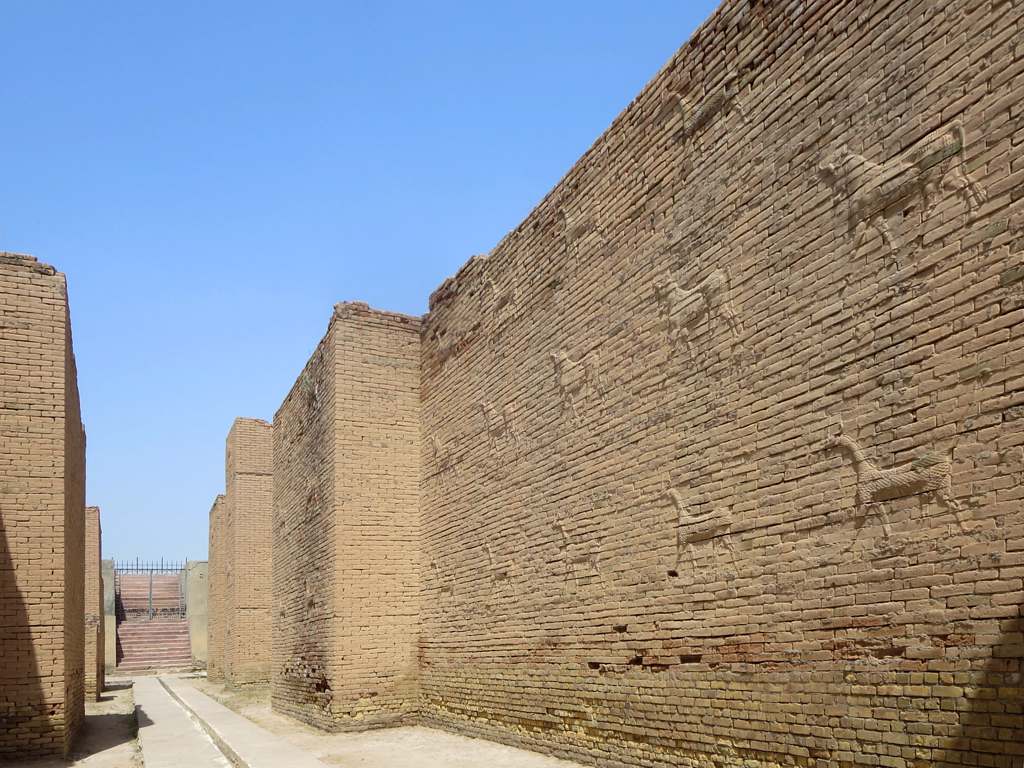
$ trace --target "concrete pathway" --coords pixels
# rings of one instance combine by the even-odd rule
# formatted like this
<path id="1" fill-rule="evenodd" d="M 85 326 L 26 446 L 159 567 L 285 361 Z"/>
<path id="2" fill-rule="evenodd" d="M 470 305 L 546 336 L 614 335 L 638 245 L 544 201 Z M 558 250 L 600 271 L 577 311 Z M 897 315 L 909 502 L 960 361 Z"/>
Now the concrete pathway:
<path id="1" fill-rule="evenodd" d="M 187 678 L 161 677 L 160 682 L 171 695 L 197 719 L 225 753 L 234 759 L 236 763 L 251 768 L 329 768 L 325 764 L 283 737 L 273 734 L 244 717 L 232 711 L 195 688 Z M 146 768 L 152 768 L 147 757 Z"/>
<path id="2" fill-rule="evenodd" d="M 138 736 L 146 768 L 231 768 L 231 764 L 209 738 L 169 694 L 155 677 L 139 677 L 134 680 L 134 697 L 139 729 Z"/>

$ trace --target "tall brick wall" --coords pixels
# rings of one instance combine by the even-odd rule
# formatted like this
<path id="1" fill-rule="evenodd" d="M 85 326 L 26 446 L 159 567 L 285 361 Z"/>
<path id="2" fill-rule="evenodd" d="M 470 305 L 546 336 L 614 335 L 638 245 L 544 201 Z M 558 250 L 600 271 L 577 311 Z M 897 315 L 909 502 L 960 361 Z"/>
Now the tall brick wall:
<path id="1" fill-rule="evenodd" d="M 1024 5 L 1007 2 L 734 2 L 726 2 L 651 82 L 531 215 L 487 256 L 474 259 L 435 293 L 423 330 L 422 380 L 424 589 L 419 637 L 423 722 L 602 764 L 931 768 L 967 764 L 1020 768 L 1024 753 L 1021 604 L 1024 569 L 1024 125 L 1022 119 Z"/>
<path id="2" fill-rule="evenodd" d="M 224 682 L 224 659 L 225 637 L 224 603 L 226 574 L 225 568 L 224 517 L 224 496 L 218 494 L 209 512 L 209 536 L 208 553 L 209 583 L 207 629 L 207 675 L 209 680 L 216 682 Z"/>
<path id="3" fill-rule="evenodd" d="M 28 256 L 0 252 L 0 502 L 0 758 L 67 753 L 84 716 L 84 537 L 85 437 L 81 422 L 64 275 Z"/>
<path id="4" fill-rule="evenodd" d="M 104 687 L 104 615 L 102 575 L 101 569 L 102 553 L 100 508 L 93 506 L 85 507 L 84 618 L 84 659 L 85 695 L 89 700 L 98 701 Z"/>
<path id="5" fill-rule="evenodd" d="M 272 697 L 274 708 L 329 730 L 374 727 L 407 721 L 417 709 L 417 636 L 419 612 L 419 320 L 373 310 L 360 303 L 337 306 L 327 333 L 274 418 L 274 646 Z"/>
<path id="6" fill-rule="evenodd" d="M 273 453 L 272 425 L 257 419 L 238 418 L 234 422 L 226 441 L 226 489 L 224 505 L 225 525 L 224 559 L 226 567 L 223 616 L 224 624 L 224 675 L 227 683 L 236 686 L 269 683 L 271 654 L 271 512 L 273 477 L 272 457 Z"/>
<path id="7" fill-rule="evenodd" d="M 335 356 L 333 331 L 336 320 L 332 317 L 331 325 L 274 417 L 274 480 L 272 514 L 272 567 L 273 571 L 271 699 L 274 709 L 323 728 L 332 727 L 332 681 L 329 677 L 332 652 L 331 634 L 335 569 L 334 547 L 336 516 L 333 506 L 335 475 L 334 409 L 335 403 Z"/>

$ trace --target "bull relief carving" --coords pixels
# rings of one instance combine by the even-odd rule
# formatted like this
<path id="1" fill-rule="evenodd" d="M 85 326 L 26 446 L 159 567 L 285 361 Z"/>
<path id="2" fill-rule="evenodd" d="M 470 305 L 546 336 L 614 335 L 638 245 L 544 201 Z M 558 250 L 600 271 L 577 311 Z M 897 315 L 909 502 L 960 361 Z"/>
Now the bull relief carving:
<path id="1" fill-rule="evenodd" d="M 498 564 L 493 551 L 489 544 L 484 544 L 483 547 L 487 560 L 488 566 L 487 566 L 493 590 L 500 593 L 504 592 L 514 599 L 516 595 L 510 567 Z"/>
<path id="2" fill-rule="evenodd" d="M 432 461 L 434 465 L 434 475 L 444 484 L 446 479 L 450 479 L 450 476 L 457 476 L 458 472 L 450 447 L 445 446 L 443 442 L 435 435 L 431 435 L 428 439 L 428 444 L 430 449 Z"/>
<path id="3" fill-rule="evenodd" d="M 495 323 L 495 327 L 499 329 L 515 316 L 518 310 L 519 300 L 519 292 L 517 287 L 511 286 L 500 290 L 492 277 L 488 276 L 484 278 L 487 290 L 485 294 L 490 296 L 490 305 L 482 310 L 490 313 Z"/>
<path id="4" fill-rule="evenodd" d="M 732 510 L 728 507 L 711 507 L 701 510 L 699 505 L 691 505 L 684 501 L 678 490 L 671 488 L 665 492 L 665 497 L 676 511 L 676 562 L 674 568 L 669 571 L 669 576 L 676 577 L 681 573 L 683 562 L 693 563 L 695 546 L 710 543 L 712 556 L 717 562 L 719 548 L 728 552 L 730 562 L 735 564 L 735 553 L 729 537 L 733 520 Z"/>
<path id="5" fill-rule="evenodd" d="M 690 333 L 702 320 L 707 319 L 709 329 L 713 330 L 716 318 L 721 317 L 725 322 L 729 332 L 732 346 L 736 342 L 742 327 L 730 300 L 730 278 L 727 270 L 716 268 L 694 288 L 685 289 L 671 276 L 656 281 L 654 287 L 660 315 L 667 329 L 670 341 L 675 345 L 683 344 L 690 360 L 694 359 Z"/>
<path id="6" fill-rule="evenodd" d="M 869 227 L 876 230 L 894 259 L 899 247 L 888 223 L 889 213 L 909 199 L 918 198 L 921 204 L 921 223 L 927 220 L 938 203 L 938 193 L 943 192 L 957 193 L 964 201 L 969 222 L 987 198 L 986 193 L 966 170 L 965 159 L 966 144 L 964 130 L 960 123 L 954 123 L 944 128 L 930 133 L 901 156 L 877 163 L 853 152 L 844 144 L 823 158 L 818 167 L 819 175 L 832 189 L 833 205 L 847 201 L 849 234 L 854 238 L 854 249 L 860 249 Z"/>
<path id="7" fill-rule="evenodd" d="M 563 520 L 555 520 L 552 524 L 558 538 L 558 548 L 564 564 L 564 590 L 568 593 L 576 590 L 593 580 L 600 579 L 599 557 L 596 544 L 591 541 L 591 546 L 583 549 L 578 545 L 574 545 L 566 524 Z"/>
<path id="8" fill-rule="evenodd" d="M 827 434 L 823 445 L 823 449 L 841 449 L 850 455 L 856 475 L 856 488 L 855 505 L 858 510 L 865 510 L 868 505 L 876 505 L 883 525 L 883 530 L 887 540 L 890 535 L 890 526 L 885 501 L 913 495 L 929 495 L 955 514 L 962 529 L 964 524 L 961 518 L 962 507 L 952 494 L 951 483 L 951 456 L 945 456 L 935 451 L 926 451 L 904 466 L 887 469 L 881 469 L 868 459 L 863 449 L 857 441 L 843 431 L 843 425 L 840 419 L 834 432 Z"/>
<path id="9" fill-rule="evenodd" d="M 586 397 L 594 391 L 600 391 L 600 377 L 599 364 L 596 352 L 592 352 L 580 361 L 571 359 L 564 350 L 551 353 L 557 387 L 561 399 L 563 415 L 567 409 L 574 420 L 578 420 L 579 416 L 577 405 L 578 401 Z"/>
<path id="10" fill-rule="evenodd" d="M 563 245 L 566 254 L 572 258 L 575 266 L 579 267 L 582 257 L 582 250 L 580 243 L 592 235 L 596 237 L 599 248 L 607 244 L 605 238 L 598 228 L 594 216 L 587 212 L 572 211 L 566 206 L 562 206 L 559 210 L 559 216 L 561 221 Z"/>
<path id="11" fill-rule="evenodd" d="M 515 421 L 515 405 L 511 402 L 506 404 L 499 412 L 492 402 L 483 401 L 479 403 L 491 452 L 498 452 L 502 445 L 511 443 L 514 447 L 517 454 L 521 447 L 520 438 Z"/>
<path id="12" fill-rule="evenodd" d="M 454 594 L 454 587 L 441 575 L 437 560 L 431 560 L 430 566 L 433 582 L 437 587 L 442 598 L 451 598 Z"/>

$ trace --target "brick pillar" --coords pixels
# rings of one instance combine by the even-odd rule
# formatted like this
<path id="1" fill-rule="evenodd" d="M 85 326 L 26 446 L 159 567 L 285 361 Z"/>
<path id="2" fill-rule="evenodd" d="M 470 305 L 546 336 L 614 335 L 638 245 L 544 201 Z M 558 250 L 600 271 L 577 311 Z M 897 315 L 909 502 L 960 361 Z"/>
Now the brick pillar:
<path id="1" fill-rule="evenodd" d="M 417 712 L 417 646 L 419 611 L 419 319 L 373 310 L 361 303 L 337 306 L 326 335 L 276 415 L 274 429 L 274 656 L 272 694 L 273 708 L 328 730 L 360 729 L 406 722 Z"/>
<path id="2" fill-rule="evenodd" d="M 270 683 L 271 529 L 273 427 L 263 420 L 239 418 L 234 421 L 226 441 L 225 548 L 227 568 L 226 573 L 224 613 L 226 625 L 224 653 L 224 671 L 226 683 L 233 686 Z"/>
<path id="3" fill-rule="evenodd" d="M 0 760 L 21 757 L 67 754 L 84 716 L 83 660 L 85 435 L 81 422 L 65 277 L 30 256 L 0 253 L 0 420 L 0 616 Z"/>
<path id="4" fill-rule="evenodd" d="M 100 509 L 91 505 L 85 509 L 85 599 L 84 614 L 85 694 L 88 700 L 97 701 L 104 688 L 104 626 L 103 593 L 101 562 L 102 557 Z"/>
<path id="5" fill-rule="evenodd" d="M 224 597 L 225 588 L 224 523 L 224 495 L 217 495 L 209 514 L 209 547 L 208 560 L 209 586 L 207 628 L 207 675 L 209 680 L 215 682 L 224 682 L 224 648 L 225 644 Z"/>

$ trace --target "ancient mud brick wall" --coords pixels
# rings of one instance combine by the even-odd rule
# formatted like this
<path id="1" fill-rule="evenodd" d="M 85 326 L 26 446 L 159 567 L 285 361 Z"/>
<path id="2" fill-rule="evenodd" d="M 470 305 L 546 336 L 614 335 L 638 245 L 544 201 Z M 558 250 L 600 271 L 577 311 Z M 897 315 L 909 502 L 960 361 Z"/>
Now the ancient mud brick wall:
<path id="1" fill-rule="evenodd" d="M 276 415 L 274 423 L 274 623 L 272 699 L 274 708 L 325 729 L 365 728 L 402 722 L 416 713 L 416 657 L 419 599 L 419 319 L 372 310 L 364 304 L 338 304 L 327 332 Z"/>
<path id="2" fill-rule="evenodd" d="M 207 628 L 207 675 L 209 680 L 216 682 L 224 682 L 224 659 L 225 637 L 224 599 L 226 578 L 224 545 L 224 496 L 218 494 L 209 512 L 209 537 L 208 552 L 209 586 Z"/>
<path id="3" fill-rule="evenodd" d="M 0 494 L 0 758 L 67 753 L 84 715 L 84 530 L 85 434 L 81 425 L 65 276 L 29 257 L 0 252 Z"/>
<path id="4" fill-rule="evenodd" d="M 225 527 L 224 558 L 226 567 L 224 591 L 224 676 L 228 685 L 268 684 L 270 679 L 271 609 L 271 537 L 272 469 L 272 425 L 259 419 L 239 418 L 234 421 L 226 442 L 226 490 L 224 504 Z"/>
<path id="5" fill-rule="evenodd" d="M 423 519 L 425 582 L 420 654 L 424 721 L 573 757 L 593 764 L 761 766 L 1021 766 L 1021 607 L 1024 570 L 1024 128 L 1024 4 L 1007 2 L 726 2 L 651 82 L 529 217 L 486 257 L 475 258 L 435 293 L 423 330 Z"/>
<path id="6" fill-rule="evenodd" d="M 85 507 L 84 624 L 84 663 L 85 695 L 89 700 L 98 701 L 104 686 L 104 614 L 101 563 L 102 557 L 100 508 L 93 506 Z"/>

